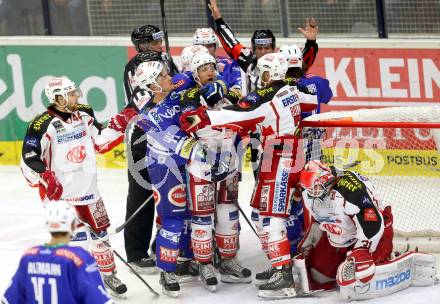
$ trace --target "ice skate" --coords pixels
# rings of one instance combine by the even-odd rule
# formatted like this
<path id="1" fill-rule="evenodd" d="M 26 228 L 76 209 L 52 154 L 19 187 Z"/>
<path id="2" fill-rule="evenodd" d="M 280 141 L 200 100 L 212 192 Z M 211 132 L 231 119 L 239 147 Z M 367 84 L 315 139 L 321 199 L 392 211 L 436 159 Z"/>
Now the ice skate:
<path id="1" fill-rule="evenodd" d="M 134 261 L 129 263 L 132 268 L 136 271 L 141 274 L 154 274 L 158 272 L 155 261 L 152 258 L 149 257 L 145 258 L 141 258 L 140 260 Z"/>
<path id="2" fill-rule="evenodd" d="M 230 259 L 222 259 L 220 263 L 219 271 L 221 275 L 221 281 L 225 283 L 251 283 L 252 281 L 251 274 L 252 276 L 251 270 L 240 265 L 235 257 Z"/>
<path id="3" fill-rule="evenodd" d="M 216 287 L 218 284 L 218 282 L 213 264 L 209 263 L 210 264 L 200 264 L 199 269 L 200 274 L 200 278 L 202 281 L 206 289 L 211 292 L 215 292 L 216 291 Z"/>
<path id="4" fill-rule="evenodd" d="M 126 285 L 118 278 L 116 277 L 115 273 L 113 273 L 109 275 L 102 275 L 105 286 L 109 291 L 112 295 L 118 298 L 126 299 L 126 295 L 127 289 Z"/>
<path id="5" fill-rule="evenodd" d="M 197 262 L 191 259 L 179 261 L 179 259 L 177 263 L 176 273 L 177 279 L 179 283 L 185 283 L 190 282 L 196 279 L 199 275 L 199 266 Z"/>
<path id="6" fill-rule="evenodd" d="M 279 299 L 292 298 L 296 296 L 294 280 L 293 281 L 292 269 L 290 265 L 285 265 L 280 269 L 275 269 L 272 275 L 267 283 L 259 286 L 258 297 L 264 300 L 270 300 Z"/>
<path id="7" fill-rule="evenodd" d="M 175 272 L 171 272 L 163 271 L 160 274 L 160 283 L 162 286 L 162 290 L 163 294 L 164 294 L 171 297 L 176 298 L 178 297 L 180 289 L 180 286 L 177 280 Z"/>
<path id="8" fill-rule="evenodd" d="M 255 285 L 258 287 L 268 282 L 273 273 L 274 273 L 274 269 L 271 267 L 261 272 L 257 273 L 256 272 L 255 279 L 256 280 Z"/>

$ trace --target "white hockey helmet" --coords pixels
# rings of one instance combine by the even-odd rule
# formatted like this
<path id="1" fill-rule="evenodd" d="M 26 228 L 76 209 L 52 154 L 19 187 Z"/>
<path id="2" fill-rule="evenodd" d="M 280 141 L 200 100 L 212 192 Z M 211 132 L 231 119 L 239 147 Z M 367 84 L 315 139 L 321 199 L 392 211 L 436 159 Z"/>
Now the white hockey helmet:
<path id="1" fill-rule="evenodd" d="M 303 59 L 301 50 L 300 49 L 297 45 L 292 44 L 292 45 L 282 45 L 278 52 L 282 54 L 286 59 L 288 64 L 288 68 L 290 68 L 297 67 L 302 68 Z"/>
<path id="2" fill-rule="evenodd" d="M 285 58 L 282 54 L 278 53 L 270 53 L 265 55 L 258 59 L 257 66 L 259 70 L 259 75 L 261 79 L 264 72 L 268 72 L 270 77 L 268 81 L 280 80 L 284 80 L 285 76 L 288 69 L 287 62 Z"/>
<path id="3" fill-rule="evenodd" d="M 190 71 L 191 69 L 191 64 L 193 57 L 197 54 L 208 54 L 209 52 L 207 48 L 202 45 L 192 45 L 194 46 L 189 46 L 184 48 L 182 51 L 181 56 L 182 70 L 185 71 Z"/>
<path id="4" fill-rule="evenodd" d="M 197 28 L 193 37 L 193 45 L 203 45 L 216 44 L 217 46 L 217 38 L 215 33 L 213 29 L 211 28 Z"/>
<path id="5" fill-rule="evenodd" d="M 191 72 L 193 73 L 193 77 L 196 81 L 197 83 L 198 79 L 198 69 L 202 66 L 206 64 L 214 64 L 215 68 L 216 66 L 216 59 L 208 53 L 209 54 L 201 53 L 203 54 L 198 54 L 194 55 L 194 56 L 191 63 Z"/>
<path id="6" fill-rule="evenodd" d="M 69 232 L 70 234 L 74 234 L 75 229 L 79 221 L 75 209 L 68 203 L 64 201 L 60 201 L 56 202 L 52 202 L 47 204 L 46 209 L 46 225 L 49 232 Z"/>
<path id="7" fill-rule="evenodd" d="M 159 61 L 147 61 L 149 62 L 144 62 L 139 65 L 136 70 L 135 75 L 135 82 L 140 88 L 148 91 L 155 92 L 148 87 L 149 85 L 154 84 L 160 87 L 157 82 L 157 79 L 161 74 L 164 68 L 164 64 Z M 161 88 L 159 92 L 163 90 Z"/>
<path id="8" fill-rule="evenodd" d="M 75 84 L 75 83 L 68 78 L 66 77 L 56 77 L 49 81 L 45 88 L 45 93 L 48 99 L 51 103 L 54 103 L 56 99 L 57 94 L 58 95 L 62 96 L 66 101 L 68 98 L 68 93 L 75 91 L 78 97 L 82 97 L 83 95 L 81 91 Z"/>

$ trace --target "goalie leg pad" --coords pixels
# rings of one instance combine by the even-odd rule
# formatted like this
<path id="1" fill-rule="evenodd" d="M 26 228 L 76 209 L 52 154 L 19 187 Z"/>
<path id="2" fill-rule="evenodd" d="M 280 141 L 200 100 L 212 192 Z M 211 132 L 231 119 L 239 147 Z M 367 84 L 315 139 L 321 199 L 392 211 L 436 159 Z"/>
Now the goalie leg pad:
<path id="1" fill-rule="evenodd" d="M 360 300 L 381 297 L 403 290 L 411 286 L 430 286 L 434 284 L 436 279 L 436 257 L 430 254 L 412 252 L 408 252 L 397 258 L 380 265 L 377 265 L 375 274 L 371 281 L 367 283 L 362 283 L 358 281 L 351 285 L 347 286 L 340 286 L 340 298 L 347 300 Z"/>
<path id="2" fill-rule="evenodd" d="M 217 220 L 215 232 L 216 241 L 217 247 L 222 257 L 230 258 L 235 257 L 237 252 L 238 246 L 238 232 L 239 218 L 238 209 L 237 205 L 233 204 L 217 204 Z"/>

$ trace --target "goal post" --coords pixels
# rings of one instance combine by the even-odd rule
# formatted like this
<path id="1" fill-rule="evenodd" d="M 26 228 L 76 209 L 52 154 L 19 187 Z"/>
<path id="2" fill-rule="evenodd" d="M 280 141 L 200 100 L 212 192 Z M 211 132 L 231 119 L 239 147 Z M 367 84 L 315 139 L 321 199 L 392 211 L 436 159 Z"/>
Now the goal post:
<path id="1" fill-rule="evenodd" d="M 400 249 L 400 243 L 409 243 L 412 249 L 416 246 L 422 250 L 440 252 L 440 106 L 421 107 L 399 107 L 323 113 L 306 118 L 302 123 L 302 130 L 306 160 L 317 159 L 337 167 L 356 171 L 368 177 L 373 183 L 383 206 L 391 205 L 393 211 L 396 249 Z"/>

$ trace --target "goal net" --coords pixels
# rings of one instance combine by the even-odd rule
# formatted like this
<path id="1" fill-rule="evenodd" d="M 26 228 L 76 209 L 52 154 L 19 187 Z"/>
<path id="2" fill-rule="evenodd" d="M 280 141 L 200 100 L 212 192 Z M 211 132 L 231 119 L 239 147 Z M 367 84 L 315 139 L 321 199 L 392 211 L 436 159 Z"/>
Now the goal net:
<path id="1" fill-rule="evenodd" d="M 413 250 L 416 245 L 422 250 L 433 251 L 440 251 L 440 106 L 428 107 L 400 107 L 325 113 L 311 116 L 303 121 L 303 133 L 306 160 L 319 159 L 340 168 L 356 171 L 366 176 L 373 182 L 383 206 L 391 205 L 394 217 L 395 241 L 396 246 L 403 242 L 409 244 Z"/>

